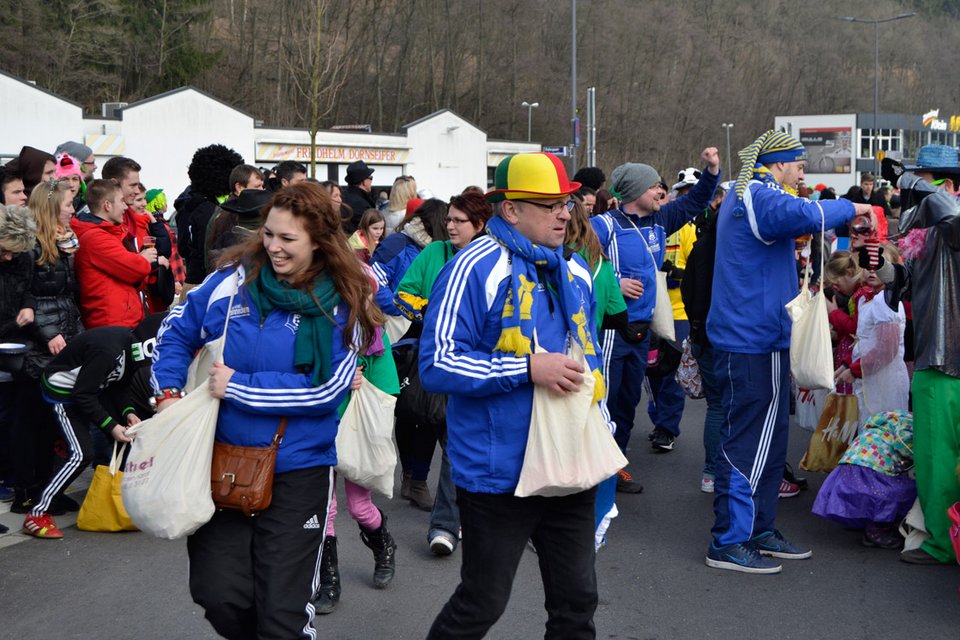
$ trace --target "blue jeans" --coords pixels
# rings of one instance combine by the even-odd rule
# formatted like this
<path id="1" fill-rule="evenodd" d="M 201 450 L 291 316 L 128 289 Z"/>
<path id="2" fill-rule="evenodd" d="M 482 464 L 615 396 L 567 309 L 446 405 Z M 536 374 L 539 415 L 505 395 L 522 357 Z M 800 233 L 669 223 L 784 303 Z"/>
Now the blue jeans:
<path id="1" fill-rule="evenodd" d="M 508 602 L 516 571 L 529 539 L 535 546 L 545 594 L 545 606 L 548 616 L 544 639 L 592 640 L 596 637 L 593 618 L 598 602 L 597 585 L 594 564 L 594 509 L 595 489 L 560 497 L 516 497 L 511 494 L 487 494 L 468 492 L 459 487 L 457 495 L 463 528 L 461 582 L 432 625 L 427 640 L 483 638 L 501 616 Z"/>
<path id="2" fill-rule="evenodd" d="M 694 344 L 691 349 L 698 363 L 707 407 L 704 424 L 703 443 L 705 453 L 703 474 L 712 478 L 715 476 L 716 460 L 723 420 L 722 401 L 717 376 L 714 370 L 715 362 L 714 348 Z"/>
<path id="3" fill-rule="evenodd" d="M 456 488 L 452 479 L 451 467 L 447 453 L 447 440 L 446 427 L 445 423 L 438 428 L 437 436 L 441 445 L 442 459 L 436 495 L 429 526 L 427 538 L 428 544 L 434 536 L 440 533 L 448 534 L 452 540 L 455 549 L 459 540 L 460 520 L 456 497 Z"/>
<path id="4" fill-rule="evenodd" d="M 667 430 L 675 437 L 680 435 L 680 425 L 685 403 L 686 395 L 673 374 L 656 378 L 648 377 L 651 394 L 648 405 L 648 414 L 653 425 Z M 674 320 L 676 342 L 681 343 L 689 334 L 689 320 Z"/>
<path id="5" fill-rule="evenodd" d="M 720 447 L 716 461 L 713 540 L 717 547 L 746 542 L 755 536 L 773 530 L 775 525 L 779 485 L 782 480 L 787 450 L 790 390 L 789 350 L 763 354 L 732 353 L 715 349 L 715 370 L 721 389 L 723 420 Z"/>
<path id="6" fill-rule="evenodd" d="M 605 331 L 603 346 L 604 357 L 609 363 L 607 370 L 607 405 L 611 418 L 616 426 L 614 437 L 622 451 L 626 451 L 636 414 L 636 409 L 642 395 L 643 383 L 647 366 L 647 357 L 649 346 L 649 336 L 639 343 L 633 344 L 626 342 L 617 332 Z"/>

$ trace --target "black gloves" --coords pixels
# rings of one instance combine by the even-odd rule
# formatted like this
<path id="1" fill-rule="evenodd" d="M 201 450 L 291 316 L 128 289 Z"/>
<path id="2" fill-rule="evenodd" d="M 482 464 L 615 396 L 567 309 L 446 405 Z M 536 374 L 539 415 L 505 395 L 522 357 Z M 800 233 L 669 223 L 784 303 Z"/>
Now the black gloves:
<path id="1" fill-rule="evenodd" d="M 890 158 L 884 158 L 881 164 L 881 176 L 886 180 L 890 181 L 892 185 L 896 188 L 899 180 L 905 169 L 903 164 Z"/>

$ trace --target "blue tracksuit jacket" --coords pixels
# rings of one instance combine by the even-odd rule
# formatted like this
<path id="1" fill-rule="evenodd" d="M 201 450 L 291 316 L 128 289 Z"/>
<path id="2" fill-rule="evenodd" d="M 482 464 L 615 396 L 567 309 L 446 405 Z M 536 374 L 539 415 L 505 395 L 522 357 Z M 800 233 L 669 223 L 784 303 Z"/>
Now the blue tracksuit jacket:
<path id="1" fill-rule="evenodd" d="M 526 447 L 532 408 L 533 386 L 528 377 L 528 357 L 492 354 L 501 332 L 503 307 L 511 281 L 511 253 L 490 237 L 482 236 L 473 241 L 450 260 L 441 271 L 431 293 L 420 344 L 420 371 L 422 383 L 427 390 L 448 395 L 447 415 L 448 449 L 455 484 L 468 491 L 480 493 L 512 493 L 517 485 Z M 548 352 L 562 353 L 566 351 L 568 336 L 567 326 L 561 314 L 551 312 L 560 305 L 554 296 L 540 283 L 534 290 L 538 343 Z M 577 254 L 568 258 L 568 266 L 580 291 L 598 355 L 586 357 L 591 366 L 598 367 L 601 358 L 595 324 L 595 307 L 590 270 Z"/>
<path id="2" fill-rule="evenodd" d="M 339 419 L 336 409 L 348 392 L 356 369 L 357 352 L 344 347 L 341 327 L 346 325 L 349 310 L 345 303 L 336 308 L 331 361 L 331 378 L 316 388 L 312 383 L 312 373 L 296 371 L 293 364 L 296 331 L 299 323 L 299 314 L 275 309 L 260 323 L 260 313 L 242 287 L 244 270 L 240 267 L 214 272 L 188 294 L 186 302 L 174 308 L 161 325 L 153 358 L 152 384 L 155 390 L 172 387 L 182 388 L 186 381 L 188 367 L 197 349 L 222 335 L 230 294 L 236 290 L 238 271 L 241 285 L 233 300 L 224 351 L 224 363 L 236 371 L 230 379 L 224 401 L 220 405 L 216 438 L 220 442 L 243 446 L 269 446 L 281 416 L 289 417 L 286 434 L 279 448 L 276 469 L 278 473 L 305 468 L 337 464 L 335 440 Z M 354 336 L 353 345 L 360 341 Z"/>
<path id="3" fill-rule="evenodd" d="M 825 220 L 825 228 L 830 229 L 846 223 L 854 216 L 855 206 L 847 200 L 813 202 L 788 194 L 780 187 L 752 180 L 745 194 L 746 214 L 737 218 L 732 214 L 737 200 L 732 192 L 726 196 L 718 214 L 717 243 L 711 305 L 707 320 L 707 331 L 710 342 L 717 349 L 731 352 L 757 354 L 770 353 L 789 348 L 792 324 L 784 306 L 798 294 L 799 287 L 795 254 L 795 238 L 821 230 L 821 206 Z"/>

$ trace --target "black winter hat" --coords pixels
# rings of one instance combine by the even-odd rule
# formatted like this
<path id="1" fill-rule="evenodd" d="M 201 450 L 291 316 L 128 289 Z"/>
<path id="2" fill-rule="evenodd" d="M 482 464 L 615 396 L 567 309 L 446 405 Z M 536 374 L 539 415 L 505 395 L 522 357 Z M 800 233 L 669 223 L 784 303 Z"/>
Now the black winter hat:
<path id="1" fill-rule="evenodd" d="M 355 185 L 359 184 L 374 174 L 374 169 L 370 168 L 364 161 L 360 160 L 348 165 L 346 175 L 346 183 L 349 185 Z"/>

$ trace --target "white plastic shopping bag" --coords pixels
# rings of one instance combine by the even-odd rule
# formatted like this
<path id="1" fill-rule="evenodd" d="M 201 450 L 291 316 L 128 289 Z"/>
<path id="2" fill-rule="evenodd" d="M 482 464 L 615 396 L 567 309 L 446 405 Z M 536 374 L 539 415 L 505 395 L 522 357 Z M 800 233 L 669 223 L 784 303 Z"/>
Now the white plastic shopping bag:
<path id="1" fill-rule="evenodd" d="M 568 495 L 594 487 L 624 467 L 628 462 L 618 447 L 597 403 L 592 401 L 595 382 L 578 343 L 574 342 L 568 356 L 583 363 L 586 373 L 578 391 L 564 396 L 556 395 L 539 386 L 534 387 L 533 406 L 526 450 L 519 480 L 514 494 L 518 497 L 537 495 L 550 497 Z M 537 346 L 537 352 L 544 352 Z"/>
<path id="2" fill-rule="evenodd" d="M 676 341 L 673 311 L 673 306 L 669 296 L 666 273 L 657 269 L 656 274 L 656 285 L 657 287 L 655 305 L 650 328 L 652 332 L 664 339 L 671 341 Z"/>
<path id="3" fill-rule="evenodd" d="M 127 433 L 136 433 L 124 471 L 122 494 L 123 503 L 134 524 L 141 530 L 161 538 L 174 539 L 190 534 L 211 519 L 215 509 L 211 496 L 210 474 L 218 412 L 220 401 L 209 394 L 208 386 L 203 384 L 159 414 L 130 428 Z"/>
<path id="4" fill-rule="evenodd" d="M 364 378 L 360 388 L 354 391 L 340 422 L 336 438 L 337 462 L 337 471 L 352 482 L 365 488 L 379 492 L 389 498 L 393 496 L 395 470 L 398 457 L 393 438 L 394 412 L 397 399 L 379 389 Z"/>
<path id="5" fill-rule="evenodd" d="M 799 388 L 810 389 L 834 389 L 834 376 L 833 357 L 828 314 L 824 294 L 822 290 L 813 295 L 809 289 L 809 267 L 804 272 L 804 282 L 798 295 L 785 306 L 792 321 L 792 330 L 790 348 L 791 371 Z M 821 252 L 821 273 L 823 273 L 823 256 Z M 823 213 L 821 208 L 822 226 L 823 224 Z"/>
<path id="6" fill-rule="evenodd" d="M 234 298 L 240 283 L 238 274 L 235 288 L 229 298 L 222 336 L 203 345 L 189 367 L 185 390 L 187 395 L 157 415 L 130 428 L 128 434 L 136 433 L 124 471 L 122 490 L 124 507 L 140 530 L 161 538 L 174 539 L 190 534 L 209 521 L 215 510 L 211 494 L 211 466 L 220 400 L 211 396 L 207 385 L 208 373 L 214 362 L 223 362 L 223 352 Z"/>

